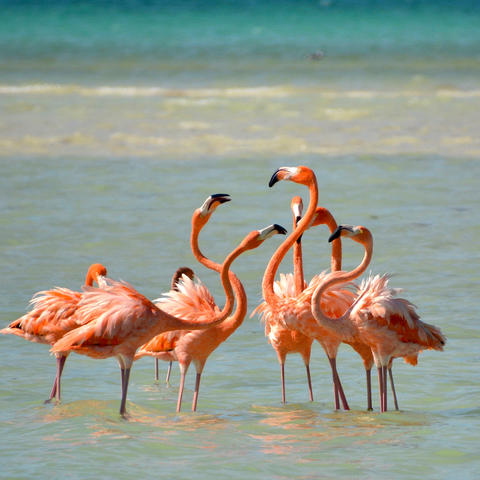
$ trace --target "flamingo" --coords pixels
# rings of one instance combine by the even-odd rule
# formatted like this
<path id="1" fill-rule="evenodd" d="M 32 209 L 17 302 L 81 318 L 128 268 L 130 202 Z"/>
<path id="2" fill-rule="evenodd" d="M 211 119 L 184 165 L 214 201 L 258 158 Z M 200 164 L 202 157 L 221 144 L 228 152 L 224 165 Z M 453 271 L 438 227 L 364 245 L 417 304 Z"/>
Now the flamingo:
<path id="1" fill-rule="evenodd" d="M 237 303 L 235 313 L 219 325 L 203 331 L 187 331 L 171 332 L 157 336 L 141 348 L 137 353 L 136 358 L 145 355 L 161 355 L 165 348 L 173 347 L 172 353 L 179 361 L 181 377 L 177 403 L 177 412 L 181 411 L 181 406 L 185 379 L 190 363 L 194 362 L 196 369 L 196 378 L 194 395 L 192 403 L 192 411 L 196 411 L 201 377 L 205 363 L 212 352 L 233 333 L 242 323 L 247 311 L 247 298 L 242 284 L 234 273 L 230 271 L 230 276 Z M 183 277 L 179 284 L 179 292 L 171 291 L 158 301 L 163 308 L 170 312 L 194 318 L 199 312 L 198 305 L 205 305 L 213 309 L 217 308 L 213 298 L 204 285 L 199 282 L 195 283 L 191 279 Z M 215 194 L 208 197 L 200 208 L 195 211 L 192 217 L 191 249 L 198 261 L 208 268 L 216 271 L 220 271 L 221 266 L 204 256 L 198 245 L 198 238 L 201 231 L 206 224 L 217 207 L 231 199 L 225 194 Z M 276 233 L 286 233 L 283 229 Z M 191 300 L 196 297 L 196 301 Z"/>
<path id="2" fill-rule="evenodd" d="M 284 355 L 298 351 L 298 347 L 294 343 L 290 349 L 287 344 L 298 336 L 304 337 L 301 333 L 284 327 L 272 314 L 264 315 L 266 327 L 266 333 L 269 337 L 270 342 L 277 352 L 281 351 Z M 303 273 L 303 267 L 301 259 L 301 249 L 298 248 L 301 236 L 294 246 L 294 266 L 300 274 L 295 275 L 295 292 L 293 286 L 293 279 L 291 275 L 280 274 L 280 281 L 274 284 L 275 293 L 284 297 L 294 297 L 301 293 L 300 286 L 304 280 L 298 280 Z M 367 409 L 372 411 L 371 378 L 371 370 L 373 363 L 373 356 L 369 347 L 359 342 L 350 342 L 349 344 L 361 357 L 366 371 L 367 387 Z M 309 228 L 320 225 L 327 225 L 331 234 L 337 229 L 337 223 L 329 210 L 323 207 L 316 207 L 315 215 Z M 341 270 L 342 260 L 342 250 L 340 237 L 332 242 L 331 261 L 331 272 Z M 311 295 L 318 284 L 325 276 L 326 272 L 314 277 L 307 288 L 306 295 Z M 293 197 L 291 207 L 293 211 L 298 212 L 303 205 L 300 197 Z M 265 313 L 269 312 L 268 304 L 264 302 L 253 311 L 251 316 L 258 312 Z M 282 371 L 282 400 L 285 404 L 284 387 L 283 380 L 284 376 Z M 337 404 L 339 392 L 335 387 L 334 393 Z M 297 222 L 302 216 L 294 213 Z M 354 289 L 358 288 L 355 284 L 351 284 Z M 352 303 L 355 297 L 351 295 Z M 300 249 L 300 256 L 297 254 Z"/>
<path id="3" fill-rule="evenodd" d="M 256 248 L 262 244 L 264 240 L 284 228 L 277 225 L 272 225 L 263 229 L 250 232 L 226 258 L 223 263 L 220 277 L 226 296 L 226 303 L 221 311 L 204 310 L 204 315 L 197 315 L 194 321 L 177 317 L 161 309 L 125 282 L 110 281 L 104 289 L 87 287 L 75 314 L 87 324 L 70 332 L 52 346 L 51 352 L 62 353 L 72 351 L 95 358 L 117 357 L 121 372 L 122 394 L 120 406 L 120 413 L 123 417 L 126 413 L 126 401 L 130 372 L 136 350 L 156 335 L 170 330 L 192 330 L 208 328 L 221 322 L 230 315 L 233 309 L 233 291 L 229 276 L 229 269 L 234 260 L 243 253 Z"/>
<path id="4" fill-rule="evenodd" d="M 381 412 L 387 411 L 387 387 L 386 382 L 387 370 L 394 357 L 404 357 L 407 362 L 416 365 L 419 352 L 425 349 L 443 350 L 446 340 L 438 327 L 420 321 L 414 305 L 405 299 L 396 297 L 398 290 L 388 287 L 389 275 L 371 277 L 361 283 L 357 298 L 350 308 L 339 318 L 331 318 L 322 310 L 321 299 L 325 291 L 333 286 L 349 281 L 364 272 L 371 260 L 373 248 L 373 239 L 371 233 L 366 227 L 341 225 L 330 237 L 330 241 L 340 236 L 350 238 L 364 246 L 365 252 L 362 262 L 351 272 L 334 272 L 324 279 L 316 288 L 311 298 L 311 310 L 318 324 L 347 342 L 358 341 L 368 345 L 371 349 L 379 375 L 379 384 Z"/>
<path id="5" fill-rule="evenodd" d="M 170 343 L 165 346 L 162 346 L 162 350 L 154 353 L 155 363 L 155 381 L 159 381 L 159 359 L 170 362 L 169 364 L 165 381 L 168 385 L 170 379 L 172 364 L 177 359 L 173 351 L 174 344 Z M 193 280 L 194 276 L 193 270 L 188 267 L 179 267 L 175 272 L 172 278 L 170 290 L 175 291 L 179 291 L 178 285 L 184 275 Z M 136 355 L 135 360 L 143 355 L 142 348 L 141 346 Z M 150 344 L 156 337 L 147 343 Z M 147 355 L 150 353 L 144 353 Z"/>
<path id="6" fill-rule="evenodd" d="M 309 395 L 309 400 L 313 402 L 313 394 L 309 364 L 310 363 L 311 347 L 313 342 L 313 338 L 303 334 L 299 331 L 285 327 L 274 315 L 269 314 L 269 304 L 263 301 L 252 313 L 250 317 L 253 317 L 257 312 L 262 315 L 265 325 L 265 334 L 276 353 L 280 364 L 281 374 L 281 381 L 282 403 L 286 403 L 285 384 L 285 366 L 286 356 L 291 353 L 300 353 L 304 362 L 306 370 Z M 294 271 L 293 276 L 290 274 L 280 274 L 280 280 L 274 283 L 274 287 L 276 295 L 285 299 L 294 298 L 300 294 L 304 289 L 305 285 L 302 256 L 301 237 L 295 242 L 293 249 L 293 257 Z M 302 216 L 303 210 L 303 202 L 300 196 L 294 196 L 291 202 L 291 208 L 293 215 L 293 229 L 295 229 Z"/>
<path id="7" fill-rule="evenodd" d="M 288 251 L 310 225 L 314 217 L 318 200 L 318 189 L 315 174 L 311 169 L 305 166 L 280 167 L 272 176 L 269 183 L 270 187 L 282 180 L 292 181 L 307 186 L 310 193 L 310 201 L 305 215 L 298 223 L 295 229 L 278 248 L 271 258 L 263 276 L 262 287 L 263 297 L 269 311 L 264 314 L 272 316 L 285 327 L 298 331 L 307 336 L 315 339 L 319 342 L 326 353 L 331 367 L 335 398 L 335 408 L 340 409 L 338 396 L 345 410 L 349 408 L 339 377 L 336 366 L 336 357 L 340 341 L 336 335 L 318 325 L 311 312 L 310 305 L 312 290 L 308 288 L 297 297 L 282 298 L 274 292 L 274 277 L 282 260 Z M 343 289 L 329 290 L 329 300 L 324 302 L 324 306 L 332 315 L 339 316 L 350 306 L 353 300 L 353 293 Z"/>
<path id="8" fill-rule="evenodd" d="M 370 347 L 358 340 L 354 342 L 344 342 L 351 346 L 360 356 L 364 365 L 366 374 L 367 394 L 367 410 L 373 410 L 372 403 L 371 378 L 371 369 L 374 362 Z M 314 220 L 309 228 L 321 225 L 325 225 L 329 228 L 331 235 L 337 230 L 337 224 L 333 216 L 329 210 L 324 207 L 316 207 Z M 342 247 L 340 237 L 332 239 L 331 262 L 331 272 L 340 271 L 342 266 Z M 307 288 L 305 294 L 310 298 L 317 285 L 324 279 L 327 273 L 323 272 L 314 277 Z M 358 285 L 350 281 L 349 285 L 354 292 L 358 292 Z M 395 393 L 391 369 L 389 370 L 393 393 Z M 394 394 L 395 403 L 397 404 L 396 396 Z M 355 297 L 353 295 L 351 299 L 352 303 Z M 336 398 L 338 395 L 338 391 L 335 391 Z"/>
<path id="9" fill-rule="evenodd" d="M 51 290 L 42 291 L 35 293 L 30 301 L 33 309 L 1 330 L 0 333 L 17 335 L 29 341 L 52 345 L 70 331 L 83 325 L 74 315 L 83 294 L 69 289 L 57 287 Z M 57 403 L 61 398 L 60 386 L 61 382 L 61 377 L 68 354 L 60 352 L 56 356 L 57 366 L 56 375 L 50 395 L 45 404 L 56 398 Z M 105 286 L 106 267 L 101 264 L 94 263 L 89 267 L 84 284 L 91 287 L 95 281 L 101 287 Z"/>

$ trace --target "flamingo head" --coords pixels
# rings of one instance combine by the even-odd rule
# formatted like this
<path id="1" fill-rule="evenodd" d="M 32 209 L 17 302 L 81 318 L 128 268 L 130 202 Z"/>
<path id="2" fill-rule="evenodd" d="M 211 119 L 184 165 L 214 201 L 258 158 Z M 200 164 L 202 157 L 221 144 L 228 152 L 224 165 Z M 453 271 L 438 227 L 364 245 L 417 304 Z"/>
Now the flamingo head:
<path id="1" fill-rule="evenodd" d="M 303 202 L 301 197 L 300 196 L 296 196 L 292 198 L 291 205 L 291 209 L 295 220 L 295 224 L 299 222 L 302 217 L 303 211 Z"/>
<path id="2" fill-rule="evenodd" d="M 315 179 L 315 175 L 313 171 L 309 168 L 305 166 L 299 166 L 295 167 L 281 167 L 275 171 L 271 178 L 269 182 L 269 188 L 279 181 L 284 180 L 288 180 L 297 183 L 309 186 Z"/>
<path id="3" fill-rule="evenodd" d="M 300 221 L 302 217 L 303 211 L 303 202 L 301 197 L 300 196 L 296 196 L 292 198 L 291 205 L 291 209 L 293 214 L 294 220 L 294 227 L 295 229 L 297 225 Z M 302 234 L 297 240 L 297 244 L 301 243 Z"/>
<path id="4" fill-rule="evenodd" d="M 192 280 L 193 280 L 195 275 L 194 274 L 193 270 L 188 267 L 179 267 L 174 274 L 172 278 L 171 285 L 171 290 L 179 291 L 178 290 L 178 285 L 177 285 L 180 279 L 182 279 L 183 275 L 185 275 Z"/>
<path id="5" fill-rule="evenodd" d="M 95 263 L 90 266 L 87 273 L 85 281 L 85 286 L 93 286 L 94 281 L 99 285 L 104 282 L 104 278 L 105 278 L 107 274 L 107 270 L 105 266 L 99 263 Z"/>
<path id="6" fill-rule="evenodd" d="M 362 226 L 339 225 L 335 231 L 331 234 L 329 238 L 329 242 L 331 242 L 337 238 L 341 237 L 345 237 L 350 238 L 356 242 L 364 244 L 372 241 L 371 233 L 366 227 Z"/>
<path id="7" fill-rule="evenodd" d="M 285 228 L 277 224 L 273 224 L 260 230 L 256 230 L 251 232 L 245 237 L 241 243 L 242 248 L 245 250 L 251 250 L 256 248 L 262 244 L 265 240 L 271 237 L 276 234 L 286 235 L 287 231 Z"/>
<path id="8" fill-rule="evenodd" d="M 204 217 L 212 214 L 217 207 L 222 204 L 230 201 L 231 199 L 229 194 L 213 194 L 208 197 L 200 208 L 200 215 Z"/>
<path id="9" fill-rule="evenodd" d="M 191 222 L 196 224 L 202 228 L 208 221 L 211 215 L 215 210 L 218 206 L 231 200 L 229 194 L 212 194 L 206 199 L 200 208 L 195 211 Z"/>

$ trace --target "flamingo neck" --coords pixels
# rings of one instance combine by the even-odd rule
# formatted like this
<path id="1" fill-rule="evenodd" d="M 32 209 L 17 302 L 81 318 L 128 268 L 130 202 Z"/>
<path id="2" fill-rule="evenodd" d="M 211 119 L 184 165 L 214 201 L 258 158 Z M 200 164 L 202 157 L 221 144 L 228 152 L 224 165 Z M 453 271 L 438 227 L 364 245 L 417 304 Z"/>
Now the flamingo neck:
<path id="1" fill-rule="evenodd" d="M 221 271 L 221 264 L 216 263 L 209 259 L 204 255 L 200 249 L 198 241 L 199 235 L 204 226 L 205 226 L 206 222 L 201 225 L 197 218 L 195 213 L 192 219 L 192 228 L 191 232 L 190 241 L 192 252 L 196 259 L 202 264 L 206 267 L 212 270 L 219 272 Z"/>
<path id="2" fill-rule="evenodd" d="M 333 272 L 341 270 L 342 264 L 342 246 L 341 239 L 339 236 L 337 239 L 333 240 L 332 244 L 331 257 L 331 271 Z M 337 227 L 337 223 L 332 215 L 328 212 L 327 218 L 325 223 L 329 229 L 330 233 L 333 233 Z"/>
<path id="3" fill-rule="evenodd" d="M 234 260 L 243 253 L 249 249 L 243 245 L 240 245 L 229 254 L 225 260 L 222 266 L 220 274 L 222 285 L 225 291 L 226 297 L 226 302 L 223 309 L 221 313 L 224 319 L 230 315 L 233 310 L 234 298 L 233 288 L 230 279 L 230 275 L 229 269 Z"/>
<path id="4" fill-rule="evenodd" d="M 293 261 L 294 273 L 295 291 L 295 295 L 298 296 L 304 289 L 304 279 L 303 260 L 301 240 L 296 242 L 295 243 L 293 249 Z M 296 226 L 295 220 L 293 227 L 297 227 Z"/>
<path id="5" fill-rule="evenodd" d="M 324 292 L 335 285 L 348 282 L 360 276 L 366 269 L 371 261 L 373 250 L 373 244 L 370 239 L 363 244 L 365 251 L 362 262 L 353 270 L 349 272 L 337 271 L 332 273 L 325 278 L 315 290 L 312 296 L 311 303 L 311 307 L 312 313 L 320 326 L 337 334 L 340 330 L 343 336 L 343 340 L 351 341 L 355 336 L 355 331 L 352 322 L 349 321 L 350 314 L 356 303 L 355 301 L 346 312 L 340 318 L 332 318 L 327 316 L 323 311 L 321 307 L 321 299 Z"/>
<path id="6" fill-rule="evenodd" d="M 235 329 L 240 326 L 247 312 L 247 297 L 243 285 L 236 275 L 232 272 L 229 273 L 229 278 L 232 284 L 234 293 L 236 300 L 236 308 L 234 314 L 228 319 L 221 323 L 222 329 Z M 213 261 L 202 254 L 199 245 L 199 235 L 204 225 L 198 225 L 198 222 L 192 221 L 191 243 L 191 247 L 193 254 L 198 261 L 207 268 L 220 273 L 222 269 L 222 265 Z"/>
<path id="7" fill-rule="evenodd" d="M 279 266 L 288 251 L 307 228 L 310 224 L 315 214 L 316 207 L 318 202 L 318 189 L 316 180 L 314 177 L 308 186 L 310 194 L 310 199 L 308 208 L 305 214 L 298 223 L 296 228 L 292 232 L 279 247 L 272 256 L 265 271 L 262 283 L 262 291 L 264 299 L 268 304 L 273 304 L 278 303 L 279 299 L 274 292 L 274 280 Z"/>
<path id="8" fill-rule="evenodd" d="M 242 244 L 229 254 L 222 265 L 220 274 L 222 285 L 224 288 L 226 296 L 226 302 L 223 309 L 212 319 L 203 322 L 197 321 L 193 322 L 173 316 L 155 306 L 155 313 L 157 316 L 157 326 L 158 330 L 152 331 L 152 336 L 156 335 L 164 331 L 173 330 L 189 330 L 210 328 L 225 320 L 232 313 L 234 302 L 234 297 L 232 285 L 229 278 L 229 269 L 234 260 L 248 249 Z"/>
<path id="9" fill-rule="evenodd" d="M 96 280 L 95 276 L 88 272 L 85 281 L 85 286 L 92 287 L 94 283 Z"/>

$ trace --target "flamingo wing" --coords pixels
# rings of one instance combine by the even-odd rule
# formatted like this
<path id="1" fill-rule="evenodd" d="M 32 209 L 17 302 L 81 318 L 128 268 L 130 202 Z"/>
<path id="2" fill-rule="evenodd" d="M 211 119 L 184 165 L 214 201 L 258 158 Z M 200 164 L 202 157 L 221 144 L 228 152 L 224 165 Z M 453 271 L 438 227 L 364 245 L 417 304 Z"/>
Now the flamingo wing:
<path id="1" fill-rule="evenodd" d="M 363 281 L 359 289 L 359 300 L 352 311 L 352 315 L 356 315 L 364 321 L 377 326 L 387 328 L 400 342 L 416 344 L 422 349 L 429 349 L 442 350 L 446 340 L 444 336 L 438 328 L 422 321 L 416 311 L 415 305 L 403 298 L 398 298 L 397 295 L 401 290 L 389 287 L 389 275 L 371 275 Z M 416 359 L 408 357 L 409 363 L 413 363 Z"/>
<path id="2" fill-rule="evenodd" d="M 71 350 L 77 350 L 86 345 L 104 346 L 121 344 L 127 340 L 145 336 L 154 326 L 158 317 L 158 308 L 148 299 L 142 295 L 126 282 L 111 281 L 111 283 L 103 288 L 85 287 L 83 296 L 79 304 L 75 315 L 82 326 L 70 332 L 54 345 L 51 351 L 56 352 Z"/>
<path id="3" fill-rule="evenodd" d="M 219 314 L 220 310 L 216 304 L 213 297 L 206 286 L 198 279 L 193 280 L 185 275 L 183 275 L 181 280 L 177 284 L 178 290 L 171 290 L 159 298 L 154 301 L 157 306 L 171 315 L 183 318 L 192 321 L 197 321 L 200 319 L 210 319 L 214 316 Z"/>
<path id="4" fill-rule="evenodd" d="M 63 336 L 64 334 L 81 325 L 75 315 L 79 303 L 82 297 L 82 293 L 70 290 L 66 288 L 55 288 L 55 289 L 39 292 L 34 295 L 29 303 L 33 306 L 32 310 L 13 322 L 6 328 L 0 331 L 0 333 L 9 333 L 21 336 L 28 340 L 43 343 L 53 343 Z"/>
<path id="5" fill-rule="evenodd" d="M 136 354 L 135 359 L 145 356 L 151 355 L 155 355 L 164 352 L 172 352 L 175 348 L 177 344 L 180 339 L 185 333 L 185 331 L 172 331 L 154 336 L 151 340 L 140 347 Z"/>

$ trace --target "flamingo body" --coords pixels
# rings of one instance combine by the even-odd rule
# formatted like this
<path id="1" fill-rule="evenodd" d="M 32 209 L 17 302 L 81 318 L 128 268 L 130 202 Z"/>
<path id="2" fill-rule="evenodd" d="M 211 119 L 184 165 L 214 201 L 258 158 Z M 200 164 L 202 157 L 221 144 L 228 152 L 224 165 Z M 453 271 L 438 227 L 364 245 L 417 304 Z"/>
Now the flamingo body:
<path id="1" fill-rule="evenodd" d="M 362 281 L 354 304 L 340 317 L 331 317 L 322 310 L 322 295 L 331 287 L 349 281 L 364 272 L 372 257 L 373 241 L 370 231 L 361 225 L 356 227 L 341 225 L 329 239 L 345 236 L 365 246 L 365 254 L 361 263 L 352 272 L 335 272 L 326 277 L 316 288 L 311 300 L 312 313 L 319 324 L 346 342 L 362 342 L 371 349 L 379 374 L 379 383 L 381 411 L 387 411 L 386 375 L 393 359 L 397 357 L 404 357 L 408 363 L 416 364 L 418 353 L 425 349 L 443 350 L 445 338 L 438 328 L 421 321 L 412 303 L 405 299 L 397 297 L 399 291 L 388 286 L 389 275 L 371 277 Z"/>
<path id="2" fill-rule="evenodd" d="M 57 352 L 73 351 L 96 358 L 104 358 L 116 356 L 121 369 L 122 385 L 122 397 L 119 414 L 124 415 L 126 411 L 126 400 L 130 371 L 136 350 L 155 336 L 167 331 L 204 329 L 218 324 L 227 318 L 233 310 L 234 295 L 229 276 L 229 269 L 234 260 L 244 252 L 257 248 L 266 239 L 277 233 L 284 233 L 285 229 L 278 225 L 272 225 L 259 231 L 251 231 L 227 257 L 222 265 L 220 277 L 227 297 L 226 305 L 213 316 L 205 311 L 195 316 L 194 321 L 174 316 L 157 306 L 127 283 L 110 281 L 104 289 L 86 288 L 76 314 L 90 322 L 68 334 L 53 346 L 52 351 Z"/>
<path id="3" fill-rule="evenodd" d="M 417 313 L 414 305 L 406 299 L 397 297 L 398 290 L 388 286 L 390 275 L 372 276 L 362 282 L 359 291 L 359 300 L 355 305 L 350 315 L 351 320 L 358 329 L 358 333 L 380 358 L 403 357 L 409 364 L 416 365 L 420 351 L 428 349 L 442 350 L 446 340 L 444 336 L 438 328 L 422 321 Z"/>
<path id="4" fill-rule="evenodd" d="M 10 324 L 7 328 L 0 330 L 1 334 L 13 334 L 32 342 L 52 345 L 62 338 L 69 332 L 83 325 L 86 321 L 75 315 L 79 304 L 83 297 L 83 293 L 64 288 L 59 287 L 49 290 L 37 292 L 30 301 L 32 310 Z M 102 264 L 92 264 L 87 271 L 85 282 L 86 286 L 92 286 L 95 281 L 101 288 L 106 285 L 105 276 L 108 272 Z M 55 397 L 60 401 L 60 389 L 61 375 L 69 352 L 60 352 L 56 354 L 57 360 L 57 372 L 48 403 Z"/>
<path id="5" fill-rule="evenodd" d="M 246 314 L 247 300 L 243 286 L 234 273 L 230 271 L 230 276 L 237 303 L 236 311 L 221 324 L 202 331 L 183 331 L 160 335 L 140 349 L 138 356 L 147 351 L 151 351 L 153 356 L 166 354 L 164 344 L 169 345 L 168 339 L 174 339 L 174 345 L 172 353 L 179 362 L 181 374 L 180 385 L 177 402 L 177 413 L 181 408 L 183 391 L 186 373 L 193 360 L 197 373 L 194 396 L 192 404 L 192 411 L 196 411 L 201 376 L 206 362 L 211 353 L 232 334 L 241 325 Z M 171 313 L 176 312 L 188 318 L 196 318 L 201 310 L 218 310 L 213 297 L 200 280 L 194 281 L 192 277 L 183 275 L 173 289 L 155 302 Z M 208 268 L 216 271 L 220 271 L 220 265 L 206 258 L 201 252 L 198 245 L 198 237 L 201 230 L 206 224 L 214 210 L 221 204 L 230 201 L 227 194 L 217 194 L 209 196 L 200 209 L 196 210 L 192 218 L 192 227 L 191 244 L 192 250 L 197 260 Z"/>

